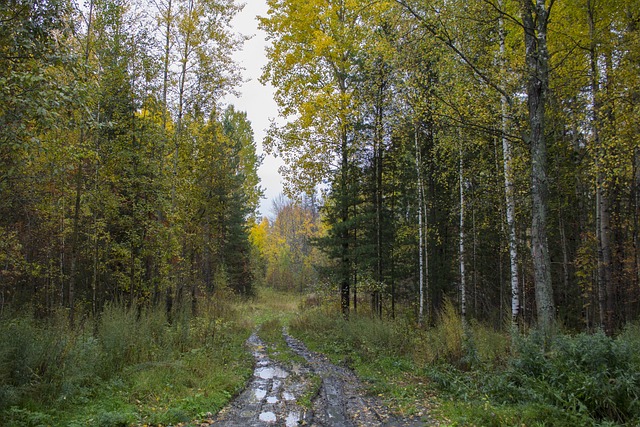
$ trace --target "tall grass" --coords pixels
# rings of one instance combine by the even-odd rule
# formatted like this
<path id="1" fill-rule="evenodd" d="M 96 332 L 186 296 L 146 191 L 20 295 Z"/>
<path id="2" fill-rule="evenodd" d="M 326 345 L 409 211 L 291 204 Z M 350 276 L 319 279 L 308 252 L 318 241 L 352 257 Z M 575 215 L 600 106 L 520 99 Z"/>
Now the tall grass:
<path id="1" fill-rule="evenodd" d="M 370 382 L 373 391 L 389 397 L 404 410 L 412 410 L 413 403 L 427 400 L 435 387 L 441 398 L 441 414 L 455 424 L 468 425 L 612 425 L 620 423 L 637 426 L 640 421 L 640 325 L 631 325 L 617 338 L 607 337 L 604 333 L 571 335 L 558 334 L 547 347 L 535 331 L 527 335 L 511 335 L 472 321 L 464 323 L 451 303 L 446 302 L 439 314 L 435 326 L 421 330 L 405 320 L 383 321 L 374 318 L 353 316 L 349 321 L 324 309 L 309 310 L 292 322 L 292 331 L 304 339 L 313 349 L 329 354 L 334 362 L 347 364 L 356 370 L 361 377 Z"/>
<path id="2" fill-rule="evenodd" d="M 251 361 L 242 346 L 250 330 L 235 318 L 236 314 L 230 307 L 213 299 L 200 301 L 201 313 L 195 318 L 185 311 L 173 316 L 173 323 L 167 321 L 164 307 L 140 308 L 119 304 L 108 304 L 98 319 L 87 323 L 83 329 L 71 330 L 63 315 L 45 323 L 26 316 L 1 319 L 0 324 L 0 414 L 4 425 L 36 425 L 58 423 L 71 424 L 75 415 L 89 419 L 103 419 L 102 425 L 118 425 L 151 419 L 164 422 L 174 422 L 197 415 L 199 407 L 203 405 L 211 410 L 219 409 L 243 384 L 250 371 Z M 193 400 L 199 393 L 203 395 L 200 403 Z M 213 386 L 212 392 L 199 392 Z M 47 422 L 37 421 L 48 417 L 52 419 Z M 141 402 L 132 407 L 130 401 Z M 92 414 L 91 405 L 98 406 Z"/>

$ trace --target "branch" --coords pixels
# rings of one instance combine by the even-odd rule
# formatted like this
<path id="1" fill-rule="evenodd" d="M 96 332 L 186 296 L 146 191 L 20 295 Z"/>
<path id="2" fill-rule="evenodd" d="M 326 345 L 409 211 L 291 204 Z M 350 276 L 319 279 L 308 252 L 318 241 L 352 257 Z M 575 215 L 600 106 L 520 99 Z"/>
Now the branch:
<path id="1" fill-rule="evenodd" d="M 403 0 L 395 0 L 398 4 L 408 10 L 418 21 L 422 23 L 427 30 L 437 39 L 444 43 L 448 47 L 483 81 L 490 87 L 503 96 L 504 96 L 510 106 L 513 106 L 512 96 L 494 82 L 481 70 L 459 49 L 455 45 L 453 40 L 447 35 L 447 37 L 443 37 L 434 26 L 426 22 L 426 19 L 421 16 L 418 12 Z"/>

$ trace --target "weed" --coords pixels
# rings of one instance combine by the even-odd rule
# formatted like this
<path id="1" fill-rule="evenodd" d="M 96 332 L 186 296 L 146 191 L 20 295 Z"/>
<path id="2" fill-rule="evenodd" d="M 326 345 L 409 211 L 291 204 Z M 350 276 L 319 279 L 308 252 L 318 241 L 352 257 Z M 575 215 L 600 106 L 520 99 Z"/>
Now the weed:
<path id="1" fill-rule="evenodd" d="M 299 397 L 296 402 L 299 405 L 307 409 L 311 409 L 314 400 L 316 396 L 320 393 L 320 389 L 322 385 L 322 381 L 321 377 L 315 374 L 309 375 L 310 382 L 309 386 L 306 392 Z"/>
<path id="2" fill-rule="evenodd" d="M 169 424 L 193 419 L 201 412 L 217 412 L 243 387 L 252 370 L 252 358 L 245 350 L 244 343 L 250 331 L 237 321 L 238 311 L 203 299 L 201 317 L 192 317 L 186 312 L 178 313 L 169 324 L 163 307 L 143 309 L 115 304 L 107 306 L 95 326 L 77 330 L 71 330 L 63 317 L 45 323 L 26 317 L 3 320 L 0 324 L 0 414 L 3 425 L 13 426 L 66 425 L 97 425 L 112 426 L 129 425 L 136 421 Z"/>

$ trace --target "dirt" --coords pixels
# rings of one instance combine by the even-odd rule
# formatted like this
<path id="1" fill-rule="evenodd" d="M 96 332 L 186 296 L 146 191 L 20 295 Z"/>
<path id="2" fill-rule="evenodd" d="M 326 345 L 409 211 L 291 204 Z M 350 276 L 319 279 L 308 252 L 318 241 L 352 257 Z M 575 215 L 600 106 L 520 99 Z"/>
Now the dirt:
<path id="1" fill-rule="evenodd" d="M 292 364 L 285 366 L 269 357 L 265 343 L 254 333 L 247 341 L 255 358 L 254 374 L 247 387 L 233 402 L 206 425 L 225 427 L 299 426 L 336 427 L 355 427 L 386 426 L 409 427 L 426 425 L 418 419 L 403 419 L 394 415 L 377 399 L 366 394 L 363 385 L 349 369 L 331 364 L 325 356 L 308 350 L 302 342 L 292 337 L 283 329 L 285 340 L 290 348 L 305 360 L 305 364 Z M 307 402 L 305 407 L 300 402 Z"/>

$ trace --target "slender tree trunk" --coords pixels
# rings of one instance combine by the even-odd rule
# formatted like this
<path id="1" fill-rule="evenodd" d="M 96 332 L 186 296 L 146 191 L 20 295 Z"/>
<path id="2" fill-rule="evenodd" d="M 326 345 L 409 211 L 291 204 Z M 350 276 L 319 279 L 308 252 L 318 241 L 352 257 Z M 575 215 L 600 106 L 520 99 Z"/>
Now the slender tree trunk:
<path id="1" fill-rule="evenodd" d="M 471 198 L 472 196 L 472 202 L 471 206 L 472 210 L 472 267 L 473 271 L 472 275 L 473 295 L 473 315 L 478 316 L 478 300 L 477 277 L 477 240 L 476 217 L 476 203 L 475 192 L 472 188 Z"/>
<path id="2" fill-rule="evenodd" d="M 349 231 L 347 224 L 349 219 L 348 200 L 348 185 L 347 181 L 348 177 L 348 141 L 347 132 L 344 124 L 342 125 L 341 146 L 341 218 L 343 228 L 341 231 L 341 269 L 342 269 L 340 289 L 341 299 L 341 307 L 342 313 L 345 318 L 349 318 L 350 300 L 350 278 L 349 239 Z"/>
<path id="3" fill-rule="evenodd" d="M 82 159 L 78 163 L 76 175 L 75 206 L 72 237 L 72 247 L 70 263 L 70 272 L 68 292 L 69 316 L 69 322 L 72 328 L 75 326 L 75 292 L 78 273 L 77 272 L 77 261 L 79 249 L 79 238 L 80 216 L 81 199 L 83 178 L 83 170 Z M 84 138 L 84 130 L 81 130 L 81 143 Z"/>
<path id="4" fill-rule="evenodd" d="M 376 159 L 376 201 L 376 261 L 376 280 L 378 285 L 382 284 L 383 280 L 382 226 L 383 192 L 382 186 L 383 180 L 383 113 L 382 100 L 384 88 L 384 84 L 381 84 L 378 95 L 378 105 L 376 109 L 376 140 L 375 145 L 376 151 L 375 155 Z M 376 304 L 375 309 L 378 317 L 382 318 L 382 290 L 377 288 L 376 295 Z"/>
<path id="5" fill-rule="evenodd" d="M 77 269 L 77 259 L 79 254 L 80 234 L 80 212 L 83 181 L 83 160 L 79 159 L 77 167 L 76 178 L 75 209 L 73 223 L 72 246 L 70 265 L 70 273 L 68 293 L 69 303 L 69 322 L 72 328 L 75 323 L 75 298 L 77 279 L 78 274 Z M 92 19 L 94 2 L 91 0 L 89 7 L 89 15 L 87 23 L 87 40 L 85 45 L 84 60 L 85 68 L 88 68 L 88 64 L 91 46 Z M 86 137 L 84 128 L 80 129 L 80 146 L 84 145 L 85 137 Z M 87 73 L 84 78 L 89 78 Z"/>
<path id="6" fill-rule="evenodd" d="M 531 173 L 532 213 L 531 242 L 538 325 L 547 337 L 552 334 L 555 322 L 555 309 L 551 273 L 551 267 L 547 235 L 547 178 L 546 174 L 547 150 L 545 135 L 545 106 L 549 83 L 549 56 L 547 48 L 547 36 L 548 12 L 544 0 L 536 0 L 535 5 L 529 0 L 523 0 L 522 13 L 525 38 L 526 59 L 528 71 L 527 93 L 528 97 L 528 111 L 530 131 L 529 141 L 531 148 L 532 169 Z"/>
<path id="7" fill-rule="evenodd" d="M 465 262 L 465 230 L 464 226 L 465 206 L 464 179 L 463 151 L 460 147 L 459 154 L 459 195 L 460 199 L 459 216 L 459 262 L 460 284 L 459 293 L 460 291 L 460 301 L 461 315 L 463 319 L 466 319 L 466 285 Z M 461 139 L 458 143 L 462 144 Z"/>
<path id="8" fill-rule="evenodd" d="M 165 169 L 165 151 L 169 145 L 168 128 L 169 111 L 168 104 L 169 71 L 171 48 L 171 33 L 173 21 L 173 0 L 168 0 L 164 18 L 165 20 L 165 40 L 163 56 L 163 73 L 162 96 L 162 124 L 163 134 L 161 140 L 161 145 L 159 151 L 159 177 L 164 179 Z M 155 305 L 159 302 L 161 290 L 159 288 L 158 279 L 154 283 L 154 295 L 153 300 Z M 157 216 L 158 222 L 162 223 L 164 219 L 165 214 L 162 209 L 158 209 Z M 166 292 L 167 301 L 171 298 L 172 286 L 168 285 Z M 159 263 L 162 256 L 162 250 L 158 247 L 157 254 L 156 264 Z M 172 183 L 172 205 L 174 201 L 173 185 L 176 183 Z"/>
<path id="9" fill-rule="evenodd" d="M 590 121 L 594 147 L 596 171 L 596 231 L 598 246 L 598 252 L 597 273 L 600 316 L 601 325 L 610 336 L 613 332 L 613 308 L 611 259 L 610 234 L 610 206 L 606 189 L 607 184 L 602 165 L 602 158 L 605 150 L 602 146 L 600 130 L 601 126 L 600 119 L 600 82 L 598 68 L 598 61 L 597 44 L 595 28 L 595 12 L 592 0 L 587 0 L 587 5 L 589 24 L 590 48 L 590 85 L 592 101 L 592 108 Z"/>
<path id="10" fill-rule="evenodd" d="M 418 127 L 416 123 L 414 130 L 415 156 L 417 179 L 418 221 L 418 227 L 419 241 L 418 243 L 419 253 L 419 308 L 418 321 L 419 325 L 423 327 L 424 321 L 425 282 L 424 277 L 424 255 L 425 249 L 423 231 L 424 231 L 423 222 L 423 202 L 424 202 L 422 181 L 421 164 L 421 159 L 418 141 Z"/>
<path id="11" fill-rule="evenodd" d="M 510 268 L 511 300 L 511 315 L 512 323 L 516 326 L 520 308 L 519 293 L 518 260 L 517 237 L 515 217 L 515 200 L 513 176 L 513 164 L 511 148 L 511 143 L 507 137 L 508 121 L 509 101 L 505 95 L 504 87 L 501 96 L 501 118 L 502 132 L 501 136 L 503 153 L 503 166 L 505 193 L 506 218 L 508 233 L 508 241 Z M 502 71 L 506 76 L 506 62 L 505 41 L 506 37 L 503 19 L 501 16 L 500 21 L 500 54 Z"/>
<path id="12" fill-rule="evenodd" d="M 429 249 L 429 233 L 428 200 L 426 195 L 424 178 L 421 176 L 420 183 L 420 198 L 422 206 L 423 225 L 423 229 L 422 233 L 423 237 L 424 273 L 424 289 L 423 293 L 424 297 L 424 316 L 428 325 L 432 320 L 432 303 L 430 297 L 430 284 Z M 420 164 L 422 164 L 421 156 L 420 158 Z"/>
<path id="13" fill-rule="evenodd" d="M 635 309 L 637 309 L 638 299 L 640 291 L 640 147 L 636 147 L 634 151 L 633 167 L 634 175 L 634 182 L 632 190 L 633 206 L 633 238 L 634 260 L 634 278 L 633 282 L 634 293 Z"/>
<path id="14" fill-rule="evenodd" d="M 559 224 L 559 229 L 561 241 L 561 245 L 563 261 L 562 263 L 563 269 L 563 290 L 566 295 L 569 289 L 569 260 L 564 220 L 560 217 Z"/>

